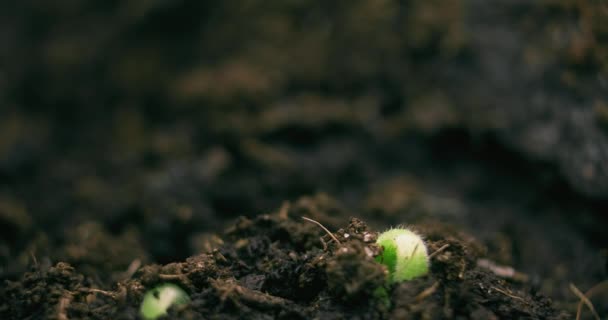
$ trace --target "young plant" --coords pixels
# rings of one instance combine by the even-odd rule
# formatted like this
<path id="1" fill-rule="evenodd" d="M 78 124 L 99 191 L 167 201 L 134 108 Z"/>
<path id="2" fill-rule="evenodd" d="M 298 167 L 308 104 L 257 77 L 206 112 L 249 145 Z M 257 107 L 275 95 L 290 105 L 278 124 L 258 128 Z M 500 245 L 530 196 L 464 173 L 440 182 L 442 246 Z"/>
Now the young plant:
<path id="1" fill-rule="evenodd" d="M 380 256 L 376 257 L 377 261 L 387 266 L 389 270 L 389 282 L 393 283 L 410 280 L 427 274 L 429 270 L 429 260 L 426 246 L 420 236 L 410 230 L 402 228 L 398 228 L 389 230 L 381 234 L 377 240 L 377 244 L 383 247 L 383 252 Z"/>
<path id="2" fill-rule="evenodd" d="M 147 320 L 153 320 L 159 317 L 167 314 L 167 310 L 172 306 L 177 305 L 182 305 L 187 303 L 191 300 L 186 292 L 176 285 L 168 283 L 162 284 L 146 292 L 140 308 L 140 313 L 143 318 Z"/>

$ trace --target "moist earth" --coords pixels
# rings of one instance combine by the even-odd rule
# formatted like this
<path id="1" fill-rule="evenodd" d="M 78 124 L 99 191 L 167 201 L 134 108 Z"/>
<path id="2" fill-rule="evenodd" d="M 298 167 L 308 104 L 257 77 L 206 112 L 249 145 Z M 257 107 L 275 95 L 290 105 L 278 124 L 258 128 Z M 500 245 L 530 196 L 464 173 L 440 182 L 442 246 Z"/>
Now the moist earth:
<path id="1" fill-rule="evenodd" d="M 292 205 L 286 203 L 275 213 L 259 215 L 252 219 L 240 218 L 219 237 L 201 239 L 203 245 L 212 249 L 179 262 L 162 265 L 148 265 L 127 274 L 107 291 L 98 289 L 99 281 L 80 272 L 68 263 L 60 262 L 54 265 L 41 265 L 36 261 L 19 282 L 9 282 L 3 290 L 6 305 L 2 311 L 4 319 L 23 319 L 41 317 L 68 319 L 92 318 L 97 319 L 128 319 L 136 317 L 145 291 L 159 283 L 170 282 L 176 283 L 189 292 L 192 300 L 188 305 L 170 309 L 168 317 L 179 319 L 408 319 L 414 318 L 437 319 L 461 317 L 475 319 L 521 318 L 538 319 L 568 319 L 567 313 L 555 309 L 550 300 L 537 292 L 526 279 L 502 278 L 476 262 L 484 248 L 467 234 L 455 232 L 438 223 L 416 227 L 417 231 L 426 235 L 426 241 L 431 254 L 431 274 L 422 278 L 393 285 L 387 284 L 387 268 L 373 260 L 382 251 L 375 243 L 378 234 L 357 218 L 351 218 L 349 223 L 329 236 L 317 226 L 301 219 L 302 215 L 319 219 L 327 215 L 315 200 L 303 199 Z"/>

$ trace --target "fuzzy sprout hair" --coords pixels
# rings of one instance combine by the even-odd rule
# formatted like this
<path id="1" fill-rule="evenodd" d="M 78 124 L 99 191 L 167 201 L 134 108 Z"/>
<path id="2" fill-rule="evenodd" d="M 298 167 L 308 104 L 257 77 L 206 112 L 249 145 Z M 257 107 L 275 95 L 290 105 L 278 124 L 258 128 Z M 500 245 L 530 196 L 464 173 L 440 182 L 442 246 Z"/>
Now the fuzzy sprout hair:
<path id="1" fill-rule="evenodd" d="M 148 320 L 154 320 L 167 314 L 167 310 L 171 307 L 188 303 L 190 300 L 187 293 L 177 285 L 169 283 L 161 284 L 147 291 L 144 296 L 140 309 L 140 314 L 143 319 Z"/>
<path id="2" fill-rule="evenodd" d="M 389 282 L 393 283 L 410 280 L 427 274 L 429 270 L 429 258 L 426 245 L 421 237 L 413 231 L 404 227 L 398 227 L 386 231 L 380 234 L 377 240 L 377 244 L 383 248 L 382 254 L 375 258 L 377 261 L 387 266 L 389 273 Z"/>

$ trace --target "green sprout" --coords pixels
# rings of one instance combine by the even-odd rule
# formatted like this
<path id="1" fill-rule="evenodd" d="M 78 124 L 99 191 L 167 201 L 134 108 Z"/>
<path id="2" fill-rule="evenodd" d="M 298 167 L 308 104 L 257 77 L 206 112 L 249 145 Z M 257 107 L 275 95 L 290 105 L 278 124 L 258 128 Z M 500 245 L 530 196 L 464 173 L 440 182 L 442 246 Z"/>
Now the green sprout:
<path id="1" fill-rule="evenodd" d="M 420 236 L 413 232 L 407 229 L 398 228 L 389 230 L 381 234 L 377 240 L 377 244 L 383 247 L 383 252 L 380 256 L 376 257 L 377 261 L 387 266 L 389 271 L 389 282 L 393 283 L 410 280 L 427 274 L 429 270 L 429 260 L 426 246 Z"/>
<path id="2" fill-rule="evenodd" d="M 147 291 L 145 295 L 140 309 L 140 313 L 143 318 L 147 320 L 154 320 L 161 316 L 166 315 L 169 308 L 174 305 L 182 305 L 187 303 L 191 300 L 186 292 L 176 285 L 168 283 L 159 285 L 152 289 Z"/>

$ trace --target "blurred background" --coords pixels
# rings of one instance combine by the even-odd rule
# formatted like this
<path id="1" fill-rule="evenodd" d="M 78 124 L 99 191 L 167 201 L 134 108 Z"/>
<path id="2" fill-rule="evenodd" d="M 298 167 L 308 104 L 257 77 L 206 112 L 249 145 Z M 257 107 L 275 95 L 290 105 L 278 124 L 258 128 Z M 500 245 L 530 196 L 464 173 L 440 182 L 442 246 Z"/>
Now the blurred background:
<path id="1" fill-rule="evenodd" d="M 600 0 L 407 0 L 352 0 L 348 1 L 260 0 L 218 1 L 173 0 L 91 1 L 58 0 L 46 1 L 4 1 L 0 6 L 0 279 L 18 278 L 32 259 L 69 262 L 84 272 L 103 278 L 126 269 L 135 258 L 145 263 L 178 261 L 206 249 L 200 244 L 241 215 L 251 216 L 272 211 L 286 201 L 323 203 L 330 214 L 323 222 L 334 228 L 345 226 L 350 215 L 360 217 L 379 230 L 400 223 L 442 223 L 469 232 L 486 246 L 489 258 L 535 276 L 539 291 L 555 299 L 560 306 L 571 310 L 578 300 L 567 287 L 571 281 L 584 290 L 607 278 L 608 214 L 608 3 Z"/>

